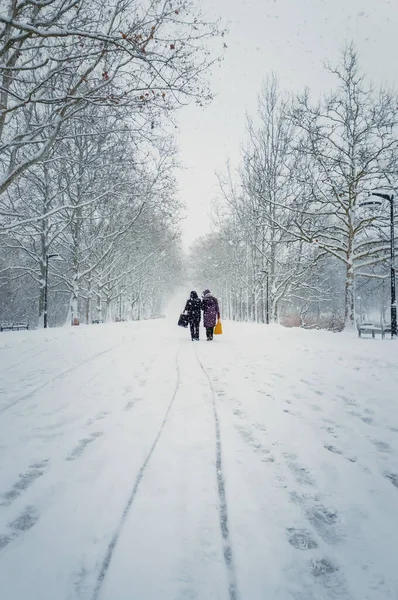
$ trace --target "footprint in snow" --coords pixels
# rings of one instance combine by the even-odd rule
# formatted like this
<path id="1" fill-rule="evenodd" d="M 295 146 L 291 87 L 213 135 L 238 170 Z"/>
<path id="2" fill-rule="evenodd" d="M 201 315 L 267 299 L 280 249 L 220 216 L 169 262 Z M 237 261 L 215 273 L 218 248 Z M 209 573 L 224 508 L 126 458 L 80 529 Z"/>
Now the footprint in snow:
<path id="1" fill-rule="evenodd" d="M 272 374 L 271 372 L 271 376 L 281 378 L 279 379 L 284 379 L 284 375 L 281 374 L 277 372 L 273 372 Z"/>
<path id="2" fill-rule="evenodd" d="M 252 434 L 251 431 L 241 426 L 235 425 L 236 430 L 237 430 L 243 439 L 249 446 L 253 448 L 254 453 L 260 455 L 262 462 L 274 462 L 275 458 L 271 454 L 269 450 L 259 442 L 255 438 Z"/>
<path id="3" fill-rule="evenodd" d="M 17 498 L 27 489 L 39 478 L 44 474 L 44 469 L 47 463 L 48 463 L 48 459 L 32 464 L 27 471 L 19 475 L 19 478 L 7 492 L 2 495 L 2 502 L 0 502 L 0 506 L 6 506 L 10 504 Z"/>
<path id="4" fill-rule="evenodd" d="M 367 424 L 371 425 L 372 423 L 373 425 L 374 420 L 373 418 L 369 417 L 361 417 L 361 420 Z"/>
<path id="5" fill-rule="evenodd" d="M 126 411 L 127 411 L 131 410 L 136 403 L 140 400 L 139 398 L 135 398 L 135 399 L 128 402 L 125 406 L 123 410 Z"/>
<path id="6" fill-rule="evenodd" d="M 289 466 L 299 484 L 309 486 L 314 486 L 315 482 L 309 471 L 305 468 L 295 463 L 290 463 Z"/>
<path id="7" fill-rule="evenodd" d="M 72 451 L 66 460 L 71 461 L 78 459 L 83 453 L 86 447 L 91 443 L 97 438 L 103 435 L 103 432 L 95 432 L 91 434 L 89 438 L 85 438 L 79 441 L 78 445 Z"/>
<path id="8" fill-rule="evenodd" d="M 298 412 L 294 412 L 288 409 L 283 409 L 283 412 L 292 416 L 299 418 L 301 417 L 301 414 Z"/>
<path id="9" fill-rule="evenodd" d="M 317 542 L 312 538 L 310 533 L 306 529 L 287 528 L 288 538 L 289 543 L 294 547 L 301 550 L 305 550 L 314 549 L 318 547 Z"/>
<path id="10" fill-rule="evenodd" d="M 11 534 L 5 535 L 0 533 L 0 551 L 13 541 L 16 538 L 23 533 L 29 530 L 36 524 L 39 519 L 39 514 L 35 507 L 31 506 L 27 506 L 21 514 L 13 521 L 9 523 L 9 527 L 11 530 Z"/>
<path id="11" fill-rule="evenodd" d="M 284 453 L 284 457 L 287 465 L 293 474 L 297 482 L 302 485 L 310 486 L 314 486 L 315 482 L 309 471 L 298 463 L 296 461 L 297 456 L 292 453 Z"/>
<path id="12" fill-rule="evenodd" d="M 324 523 L 328 525 L 334 525 L 338 520 L 338 515 L 337 511 L 328 508 L 322 505 L 320 505 L 311 510 L 310 514 L 311 520 Z"/>
<path id="13" fill-rule="evenodd" d="M 388 453 L 390 452 L 390 448 L 388 444 L 382 441 L 378 440 L 372 440 L 372 443 L 376 446 L 379 451 L 384 453 Z"/>
<path id="14" fill-rule="evenodd" d="M 264 433 L 267 432 L 267 428 L 263 425 L 256 423 L 252 423 L 252 426 L 259 431 Z"/>
<path id="15" fill-rule="evenodd" d="M 361 418 L 361 416 L 362 416 L 360 412 L 356 410 L 349 410 L 348 413 L 349 415 Z"/>
<path id="16" fill-rule="evenodd" d="M 10 528 L 17 532 L 24 532 L 29 530 L 35 525 L 39 518 L 37 510 L 32 506 L 27 506 L 23 512 L 13 521 L 9 524 Z"/>
<path id="17" fill-rule="evenodd" d="M 88 573 L 87 569 L 83 565 L 80 570 L 73 575 L 73 581 L 76 594 L 76 597 L 80 598 L 87 595 L 86 585 L 86 581 Z"/>
<path id="18" fill-rule="evenodd" d="M 338 436 L 337 436 L 333 427 L 328 426 L 324 426 L 320 428 L 325 431 L 331 435 L 333 437 L 337 439 Z"/>
<path id="19" fill-rule="evenodd" d="M 322 559 L 318 560 L 312 560 L 310 564 L 311 564 L 312 576 L 317 577 L 334 573 L 338 571 L 338 567 L 336 566 L 330 561 L 326 559 Z"/>
<path id="20" fill-rule="evenodd" d="M 387 472 L 384 474 L 386 478 L 390 480 L 393 485 L 397 488 L 398 488 L 398 474 L 389 472 Z"/>
<path id="21" fill-rule="evenodd" d="M 95 417 L 89 420 L 86 424 L 88 426 L 94 424 L 96 421 L 104 419 L 109 413 L 104 411 L 99 413 L 95 416 Z"/>
<path id="22" fill-rule="evenodd" d="M 0 534 L 0 550 L 7 546 L 12 540 L 12 537 L 6 535 Z"/>
<path id="23" fill-rule="evenodd" d="M 350 456 L 352 457 L 346 456 L 343 453 L 343 452 L 334 446 L 330 445 L 324 445 L 324 448 L 328 450 L 328 451 L 337 455 L 340 455 L 347 460 L 352 463 L 354 463 L 357 461 L 357 457 Z"/>
<path id="24" fill-rule="evenodd" d="M 322 505 L 317 505 L 306 510 L 307 517 L 322 538 L 329 543 L 335 543 L 339 538 L 334 528 L 339 520 L 339 516 L 337 512 Z"/>
<path id="25" fill-rule="evenodd" d="M 324 445 L 324 448 L 328 450 L 330 452 L 341 455 L 342 453 L 342 452 L 332 445 Z"/>
<path id="26" fill-rule="evenodd" d="M 357 404 L 355 400 L 355 399 L 342 395 L 338 395 L 339 398 L 343 400 L 346 405 L 352 406 L 356 406 Z"/>

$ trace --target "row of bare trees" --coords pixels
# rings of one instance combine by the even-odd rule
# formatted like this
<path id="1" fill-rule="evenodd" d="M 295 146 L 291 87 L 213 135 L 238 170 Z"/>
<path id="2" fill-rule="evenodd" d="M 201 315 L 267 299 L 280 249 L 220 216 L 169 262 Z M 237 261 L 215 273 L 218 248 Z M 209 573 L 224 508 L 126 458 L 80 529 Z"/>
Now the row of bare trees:
<path id="1" fill-rule="evenodd" d="M 357 53 L 352 46 L 347 46 L 337 67 L 327 67 L 336 84 L 333 91 L 314 103 L 308 90 L 295 97 L 282 93 L 275 76 L 268 79 L 260 96 L 257 114 L 247 122 L 247 142 L 244 148 L 241 165 L 235 172 L 229 168 L 219 177 L 221 197 L 216 213 L 216 233 L 200 243 L 203 253 L 213 257 L 209 262 L 213 284 L 223 297 L 226 310 L 235 318 L 263 320 L 267 303 L 271 319 L 298 317 L 304 324 L 309 313 L 320 323 L 322 313 L 329 327 L 353 326 L 355 319 L 355 287 L 383 281 L 388 275 L 388 213 L 385 206 L 377 213 L 361 206 L 374 188 L 394 189 L 398 174 L 397 99 L 394 93 L 368 84 L 360 69 Z M 197 246 L 196 254 L 202 254 Z"/>
<path id="2" fill-rule="evenodd" d="M 207 49 L 208 40 L 219 35 L 218 24 L 206 22 L 192 1 L 176 0 L 114 0 L 100 4 L 94 0 L 7 0 L 0 13 L 0 316 L 3 320 L 27 318 L 43 323 L 46 304 L 46 287 L 50 284 L 54 321 L 65 321 L 77 319 L 140 318 L 162 312 L 161 301 L 173 271 L 179 274 L 180 264 L 178 226 L 179 213 L 174 176 L 176 161 L 173 140 L 167 130 L 172 113 L 187 101 L 206 102 L 211 98 L 205 76 L 214 59 Z"/>

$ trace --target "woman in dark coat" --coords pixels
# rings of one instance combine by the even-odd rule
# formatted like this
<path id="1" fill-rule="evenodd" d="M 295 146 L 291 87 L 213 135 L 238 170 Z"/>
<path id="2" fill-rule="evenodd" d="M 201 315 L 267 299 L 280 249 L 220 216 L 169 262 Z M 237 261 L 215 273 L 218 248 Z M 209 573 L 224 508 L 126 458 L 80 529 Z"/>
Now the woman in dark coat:
<path id="1" fill-rule="evenodd" d="M 199 327 L 201 319 L 201 302 L 196 291 L 191 291 L 190 297 L 186 303 L 184 311 L 187 315 L 190 326 L 191 336 L 192 341 L 199 341 Z"/>
<path id="2" fill-rule="evenodd" d="M 212 296 L 209 290 L 205 290 L 203 293 L 202 307 L 203 311 L 203 318 L 204 326 L 206 329 L 207 341 L 213 340 L 214 328 L 217 322 L 217 319 L 220 319 L 220 313 L 218 301 L 214 296 Z"/>

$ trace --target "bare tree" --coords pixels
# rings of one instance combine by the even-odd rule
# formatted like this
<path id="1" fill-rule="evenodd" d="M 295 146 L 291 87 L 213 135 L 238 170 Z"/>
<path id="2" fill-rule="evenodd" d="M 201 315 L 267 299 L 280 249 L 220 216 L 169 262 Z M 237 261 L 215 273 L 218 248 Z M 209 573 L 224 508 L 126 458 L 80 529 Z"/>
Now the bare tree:
<path id="1" fill-rule="evenodd" d="M 115 0 L 111 3 L 98 3 L 91 0 L 7 0 L 7 5 L 0 15 L 0 158 L 2 169 L 0 180 L 0 194 L 19 178 L 26 169 L 45 158 L 49 150 L 63 133 L 63 128 L 69 119 L 84 112 L 90 106 L 128 107 L 138 127 L 153 127 L 158 114 L 171 111 L 190 98 L 204 103 L 211 96 L 203 76 L 213 60 L 205 46 L 206 40 L 218 34 L 217 24 L 206 22 L 191 1 L 148 0 L 138 3 L 133 0 Z"/>
<path id="2" fill-rule="evenodd" d="M 126 122 L 119 123 L 111 116 L 102 114 L 102 109 L 95 108 L 90 112 L 96 123 L 96 134 L 92 136 L 92 124 L 87 125 L 87 120 L 76 117 L 68 123 L 68 134 L 54 146 L 46 160 L 30 167 L 0 199 L 1 210 L 22 216 L 18 227 L 12 228 L 2 238 L 2 251 L 7 253 L 7 264 L 0 274 L 0 281 L 5 285 L 24 280 L 29 276 L 38 287 L 39 324 L 43 321 L 44 292 L 46 281 L 47 257 L 51 251 L 63 256 L 63 263 L 50 263 L 50 279 L 59 293 L 70 297 L 67 323 L 81 317 L 84 302 L 86 320 L 90 323 L 94 298 L 99 298 L 100 310 L 104 296 L 109 314 L 111 302 L 120 297 L 121 289 L 127 290 L 131 285 L 124 282 L 128 274 L 143 276 L 144 271 L 137 269 L 139 264 L 147 269 L 158 261 L 165 242 L 152 239 L 154 224 L 160 218 L 164 224 L 178 220 L 178 204 L 175 199 L 174 171 L 175 165 L 175 151 L 171 139 L 161 135 L 154 136 L 145 146 L 141 138 L 138 149 L 135 129 L 131 131 Z M 146 239 L 151 239 L 151 246 L 144 255 L 135 251 Z"/>
<path id="3" fill-rule="evenodd" d="M 259 308 L 264 321 L 265 305 L 269 306 L 271 320 L 278 320 L 279 311 L 282 305 L 290 302 L 291 293 L 305 280 L 308 269 L 312 268 L 317 254 L 290 231 L 295 227 L 293 208 L 294 174 L 297 169 L 297 158 L 294 148 L 295 128 L 288 116 L 290 101 L 279 89 L 277 78 L 273 76 L 267 80 L 260 95 L 256 118 L 248 118 L 247 131 L 248 137 L 243 153 L 243 165 L 236 176 L 229 171 L 219 179 L 222 196 L 229 209 L 227 213 L 238 231 L 238 238 L 244 241 L 244 256 L 240 258 L 246 263 L 245 279 L 247 318 L 259 320 Z M 242 255 L 241 243 L 232 241 L 230 251 L 231 255 L 238 249 Z M 267 290 L 263 290 L 265 277 L 268 283 Z"/>
<path id="4" fill-rule="evenodd" d="M 291 114 L 294 125 L 302 135 L 296 149 L 304 161 L 301 176 L 296 178 L 296 215 L 300 215 L 301 222 L 296 219 L 293 234 L 299 239 L 316 245 L 322 253 L 327 253 L 345 265 L 344 313 L 346 326 L 354 325 L 354 272 L 362 272 L 366 268 L 382 260 L 388 247 L 382 238 L 375 236 L 369 237 L 368 227 L 376 218 L 358 210 L 362 199 L 369 190 L 381 184 L 389 173 L 396 172 L 397 147 L 396 128 L 397 123 L 395 95 L 383 89 L 377 91 L 371 86 L 367 86 L 360 71 L 358 57 L 353 46 L 348 46 L 343 52 L 341 64 L 337 68 L 327 67 L 336 78 L 338 83 L 337 90 L 317 104 L 311 104 L 308 91 L 299 97 Z"/>

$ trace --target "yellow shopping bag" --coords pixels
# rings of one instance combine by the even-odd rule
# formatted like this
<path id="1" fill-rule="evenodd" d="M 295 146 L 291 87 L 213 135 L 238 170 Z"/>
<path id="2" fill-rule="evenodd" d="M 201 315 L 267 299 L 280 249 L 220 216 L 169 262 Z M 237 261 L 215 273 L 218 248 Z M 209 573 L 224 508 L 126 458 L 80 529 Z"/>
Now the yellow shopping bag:
<path id="1" fill-rule="evenodd" d="M 220 320 L 219 319 L 214 329 L 214 333 L 215 335 L 219 335 L 223 333 L 222 328 L 222 324 Z"/>

